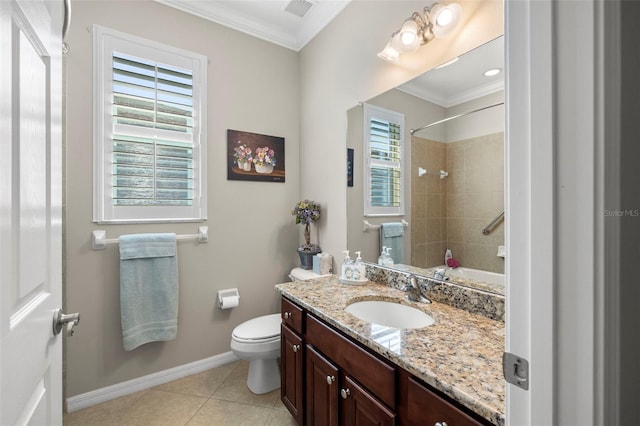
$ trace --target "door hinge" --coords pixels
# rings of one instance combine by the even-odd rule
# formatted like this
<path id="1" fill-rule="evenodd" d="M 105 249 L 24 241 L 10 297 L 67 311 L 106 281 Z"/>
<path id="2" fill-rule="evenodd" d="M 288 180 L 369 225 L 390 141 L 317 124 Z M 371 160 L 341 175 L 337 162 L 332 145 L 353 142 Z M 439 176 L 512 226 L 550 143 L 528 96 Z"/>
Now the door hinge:
<path id="1" fill-rule="evenodd" d="M 529 390 L 529 364 L 527 360 L 508 352 L 504 352 L 503 357 L 503 371 L 504 377 L 507 382 L 515 385 L 525 390 Z"/>

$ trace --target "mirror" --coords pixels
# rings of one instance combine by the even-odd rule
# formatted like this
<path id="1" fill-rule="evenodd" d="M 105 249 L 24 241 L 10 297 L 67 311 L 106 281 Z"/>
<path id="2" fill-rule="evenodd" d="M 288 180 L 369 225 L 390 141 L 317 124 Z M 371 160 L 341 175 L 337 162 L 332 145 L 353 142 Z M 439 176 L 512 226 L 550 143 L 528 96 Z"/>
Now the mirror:
<path id="1" fill-rule="evenodd" d="M 372 98 L 365 103 L 404 114 L 403 173 L 405 207 L 403 216 L 364 216 L 364 128 L 363 104 L 347 110 L 348 121 L 347 148 L 353 150 L 353 177 L 347 190 L 347 241 L 350 252 L 360 251 L 364 261 L 377 264 L 381 246 L 380 225 L 384 223 L 406 221 L 402 243 L 403 257 L 394 263 L 392 268 L 433 278 L 436 269 L 445 269 L 445 280 L 504 294 L 504 224 L 501 215 L 504 209 L 504 37 L 500 37 L 461 56 L 453 63 L 446 64 L 429 71 L 405 84 Z M 457 268 L 444 268 L 447 249 L 460 264 Z M 501 69 L 500 73 L 493 76 L 483 75 L 488 69 Z M 482 230 L 492 224 L 486 235 Z"/>

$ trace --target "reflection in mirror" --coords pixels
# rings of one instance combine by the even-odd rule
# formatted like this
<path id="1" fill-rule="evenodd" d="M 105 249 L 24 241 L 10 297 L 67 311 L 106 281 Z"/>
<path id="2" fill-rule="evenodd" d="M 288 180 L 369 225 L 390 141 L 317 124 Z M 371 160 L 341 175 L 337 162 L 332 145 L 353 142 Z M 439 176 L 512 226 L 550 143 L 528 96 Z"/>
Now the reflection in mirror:
<path id="1" fill-rule="evenodd" d="M 409 225 L 404 227 L 402 259 L 396 258 L 393 268 L 426 276 L 440 278 L 435 271 L 444 272 L 443 279 L 504 294 L 504 259 L 500 248 L 504 245 L 504 226 L 500 215 L 504 209 L 504 43 L 502 36 L 461 56 L 457 61 L 430 71 L 403 85 L 377 96 L 365 103 L 403 114 L 405 122 L 404 128 L 403 171 L 406 204 L 403 216 L 364 216 L 365 188 L 364 170 L 367 166 L 363 149 L 366 130 L 362 104 L 348 110 L 347 147 L 354 150 L 354 180 L 347 192 L 347 238 L 349 251 L 362 251 L 363 260 L 377 264 L 383 242 L 379 226 L 392 222 L 406 221 Z M 445 254 L 449 249 L 460 266 L 456 268 L 445 267 Z M 484 76 L 489 69 L 500 69 L 497 75 Z M 481 231 L 498 218 L 486 235 Z"/>

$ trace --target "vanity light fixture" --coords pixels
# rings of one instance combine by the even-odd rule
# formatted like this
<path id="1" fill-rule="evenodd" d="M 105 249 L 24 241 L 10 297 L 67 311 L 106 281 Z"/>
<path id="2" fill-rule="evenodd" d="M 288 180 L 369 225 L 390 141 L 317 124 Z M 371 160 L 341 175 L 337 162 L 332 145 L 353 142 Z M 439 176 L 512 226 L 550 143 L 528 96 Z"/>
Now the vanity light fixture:
<path id="1" fill-rule="evenodd" d="M 414 52 L 422 45 L 426 44 L 434 38 L 442 38 L 450 34 L 460 21 L 461 13 L 461 7 L 456 3 L 436 3 L 429 7 L 425 7 L 422 14 L 415 12 L 409 18 L 405 20 L 400 29 L 394 32 L 391 36 L 386 46 L 378 55 L 381 59 L 397 64 L 399 63 L 399 55 L 402 53 Z"/>

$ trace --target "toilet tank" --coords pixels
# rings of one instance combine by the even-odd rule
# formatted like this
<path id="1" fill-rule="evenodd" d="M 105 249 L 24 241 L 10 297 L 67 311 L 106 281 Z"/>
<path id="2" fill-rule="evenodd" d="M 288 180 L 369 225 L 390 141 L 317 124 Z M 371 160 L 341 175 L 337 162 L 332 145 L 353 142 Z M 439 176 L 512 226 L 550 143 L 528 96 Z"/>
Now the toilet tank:
<path id="1" fill-rule="evenodd" d="M 290 271 L 289 278 L 294 282 L 305 281 L 322 277 L 328 275 L 320 275 L 316 273 L 311 270 L 307 270 L 300 268 L 295 268 Z"/>

